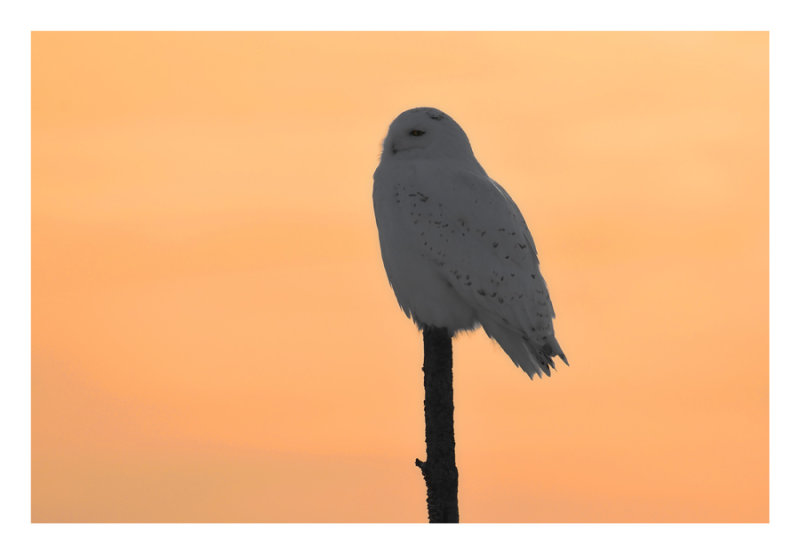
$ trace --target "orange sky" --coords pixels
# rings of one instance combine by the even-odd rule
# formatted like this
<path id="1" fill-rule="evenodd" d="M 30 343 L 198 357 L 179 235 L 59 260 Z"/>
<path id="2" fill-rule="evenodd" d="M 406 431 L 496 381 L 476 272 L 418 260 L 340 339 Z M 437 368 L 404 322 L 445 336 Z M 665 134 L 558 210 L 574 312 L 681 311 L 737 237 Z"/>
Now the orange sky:
<path id="1" fill-rule="evenodd" d="M 371 201 L 372 177 L 388 123 L 402 110 L 424 104 L 445 110 L 465 128 L 481 163 L 514 197 L 530 225 L 558 316 L 555 330 L 572 366 L 532 383 L 482 331 L 457 337 L 454 344 L 455 416 L 461 519 L 465 522 L 752 522 L 768 520 L 768 33 L 46 33 L 32 34 L 32 521 L 39 522 L 117 521 L 426 522 L 425 486 L 413 459 L 425 457 L 421 337 L 397 306 L 382 267 Z"/>

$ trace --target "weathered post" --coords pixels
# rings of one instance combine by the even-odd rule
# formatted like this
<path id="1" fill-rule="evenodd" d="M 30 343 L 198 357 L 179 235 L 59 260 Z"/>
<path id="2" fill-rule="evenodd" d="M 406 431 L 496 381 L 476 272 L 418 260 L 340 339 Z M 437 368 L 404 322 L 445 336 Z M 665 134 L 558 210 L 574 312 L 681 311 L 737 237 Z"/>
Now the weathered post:
<path id="1" fill-rule="evenodd" d="M 427 488 L 428 517 L 430 523 L 459 523 L 459 518 L 457 494 L 458 484 L 458 474 L 455 462 L 454 417 L 452 356 L 452 337 L 446 328 L 427 327 L 423 329 L 424 352 L 423 366 L 425 395 L 424 406 L 426 430 L 426 462 L 416 459 L 416 465 L 421 469 Z"/>

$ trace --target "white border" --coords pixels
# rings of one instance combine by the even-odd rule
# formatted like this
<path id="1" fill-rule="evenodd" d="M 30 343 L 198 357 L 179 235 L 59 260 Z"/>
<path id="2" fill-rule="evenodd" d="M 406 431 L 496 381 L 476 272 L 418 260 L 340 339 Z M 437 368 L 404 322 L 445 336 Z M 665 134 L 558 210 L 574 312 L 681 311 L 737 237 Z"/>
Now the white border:
<path id="1" fill-rule="evenodd" d="M 799 359 L 796 353 L 799 273 L 796 264 L 798 187 L 797 154 L 798 42 L 789 2 L 721 2 L 675 0 L 661 3 L 634 1 L 512 3 L 507 1 L 477 2 L 438 2 L 414 0 L 377 4 L 376 0 L 278 3 L 229 1 L 222 3 L 147 1 L 131 3 L 88 1 L 18 3 L 5 11 L 1 38 L 4 74 L 2 110 L 2 150 L 5 173 L 2 212 L 4 265 L 2 294 L 3 320 L 2 335 L 7 381 L 2 388 L 3 431 L 10 448 L 3 455 L 2 518 L 4 541 L 15 552 L 120 552 L 163 551 L 222 552 L 330 550 L 384 552 L 457 549 L 565 552 L 784 552 L 797 548 L 798 494 L 797 400 Z M 30 119 L 30 30 L 73 30 L 77 29 L 114 30 L 669 30 L 771 30 L 771 246 L 770 269 L 771 303 L 771 502 L 770 525 L 463 525 L 456 527 L 408 525 L 30 525 Z"/>
<path id="2" fill-rule="evenodd" d="M 223 2 L 144 0 L 137 2 L 107 2 L 99 0 L 32 1 L 25 22 L 33 30 L 504 30 L 762 30 L 781 22 L 782 3 L 765 1 L 677 0 L 668 1 L 608 0 L 594 2 L 589 0 L 533 1 L 494 0 L 490 2 L 471 0 L 406 0 L 380 3 L 376 0 L 344 0 L 327 2 L 323 0 L 285 2 L 248 0 L 227 0 Z"/>

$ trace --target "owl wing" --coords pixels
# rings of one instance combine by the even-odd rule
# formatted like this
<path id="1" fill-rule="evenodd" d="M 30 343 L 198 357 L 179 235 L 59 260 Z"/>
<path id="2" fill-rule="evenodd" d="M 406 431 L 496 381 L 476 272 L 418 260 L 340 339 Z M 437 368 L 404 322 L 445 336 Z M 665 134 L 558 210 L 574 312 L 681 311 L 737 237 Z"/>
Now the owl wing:
<path id="1" fill-rule="evenodd" d="M 462 170 L 440 164 L 420 168 L 412 181 L 420 189 L 408 193 L 421 195 L 416 198 L 430 208 L 412 215 L 411 225 L 416 229 L 425 229 L 426 242 L 417 232 L 418 244 L 424 255 L 438 266 L 442 276 L 464 300 L 475 308 L 479 320 L 487 334 L 498 342 L 516 365 L 520 367 L 532 378 L 533 373 L 550 375 L 550 367 L 555 367 L 553 357 L 558 356 L 566 362 L 566 358 L 554 335 L 553 322 L 555 315 L 546 284 L 540 272 L 538 256 L 531 234 L 519 209 L 504 189 L 484 174 Z"/>

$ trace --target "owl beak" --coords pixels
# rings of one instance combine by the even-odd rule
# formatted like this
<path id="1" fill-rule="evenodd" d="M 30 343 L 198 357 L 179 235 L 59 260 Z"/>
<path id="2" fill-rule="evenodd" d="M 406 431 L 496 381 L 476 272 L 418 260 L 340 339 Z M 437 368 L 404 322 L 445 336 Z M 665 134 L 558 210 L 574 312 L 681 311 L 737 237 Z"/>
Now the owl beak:
<path id="1" fill-rule="evenodd" d="M 397 149 L 394 142 L 392 142 L 391 147 L 391 151 L 393 155 L 397 153 Z"/>

